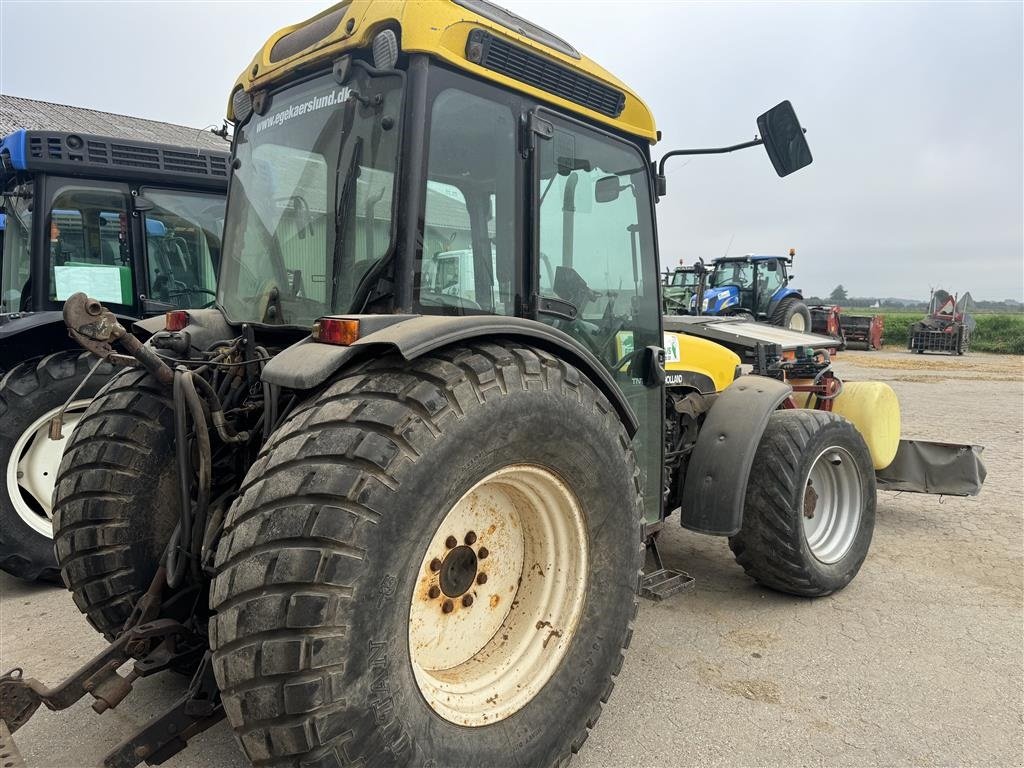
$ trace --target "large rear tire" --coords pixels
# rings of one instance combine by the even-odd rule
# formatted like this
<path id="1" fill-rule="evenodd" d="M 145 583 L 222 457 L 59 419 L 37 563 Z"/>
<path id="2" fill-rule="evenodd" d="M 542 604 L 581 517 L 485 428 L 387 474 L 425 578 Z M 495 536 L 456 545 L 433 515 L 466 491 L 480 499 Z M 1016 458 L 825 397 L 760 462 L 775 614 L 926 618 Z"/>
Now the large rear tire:
<path id="1" fill-rule="evenodd" d="M 54 552 L 52 515 L 52 492 L 66 441 L 91 399 L 113 374 L 113 368 L 105 363 L 92 375 L 64 413 L 63 440 L 51 441 L 47 434 L 50 419 L 57 414 L 88 374 L 96 359 L 80 350 L 67 350 L 28 360 L 16 365 L 0 378 L 0 465 L 4 479 L 0 494 L 0 569 L 25 580 L 60 581 Z"/>
<path id="2" fill-rule="evenodd" d="M 500 765 L 511 760 L 534 767 L 560 764 L 579 748 L 607 700 L 629 643 L 642 553 L 638 481 L 631 443 L 609 403 L 579 371 L 538 349 L 484 343 L 451 348 L 408 363 L 396 358 L 381 359 L 352 372 L 309 400 L 275 435 L 250 470 L 226 523 L 211 593 L 211 648 L 227 717 L 252 763 L 325 766 Z"/>
<path id="3" fill-rule="evenodd" d="M 132 369 L 121 374 L 97 395 L 82 417 L 69 440 L 60 467 L 54 495 L 54 523 L 56 555 L 65 584 L 72 592 L 75 603 L 96 630 L 111 641 L 123 627 L 136 601 L 149 587 L 178 516 L 179 495 L 174 454 L 173 408 L 168 393 L 145 372 Z"/>
<path id="4" fill-rule="evenodd" d="M 773 412 L 761 440 L 748 481 L 742 529 L 728 541 L 738 563 L 759 583 L 780 591 L 803 596 L 823 596 L 843 588 L 855 577 L 866 557 L 874 529 L 876 492 L 874 470 L 867 446 L 855 427 L 841 416 L 821 411 L 798 409 Z"/>
<path id="5" fill-rule="evenodd" d="M 807 306 L 801 299 L 790 297 L 780 301 L 772 315 L 771 320 L 772 324 L 786 328 L 790 330 L 807 333 L 811 333 L 811 315 Z"/>

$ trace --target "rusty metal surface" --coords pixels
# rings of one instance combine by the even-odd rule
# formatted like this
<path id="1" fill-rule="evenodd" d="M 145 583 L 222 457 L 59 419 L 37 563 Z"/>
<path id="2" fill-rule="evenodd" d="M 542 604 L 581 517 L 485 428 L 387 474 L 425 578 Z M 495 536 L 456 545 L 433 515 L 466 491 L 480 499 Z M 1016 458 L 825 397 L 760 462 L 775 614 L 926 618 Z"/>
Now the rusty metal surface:
<path id="1" fill-rule="evenodd" d="M 0 680 L 0 721 L 9 732 L 14 732 L 30 719 L 42 702 L 42 698 L 32 684 L 37 681 L 24 681 L 23 672 L 20 668 L 15 668 L 6 673 Z"/>
<path id="2" fill-rule="evenodd" d="M 134 365 L 137 361 L 165 385 L 173 382 L 173 372 L 151 348 L 145 346 L 122 326 L 115 315 L 97 300 L 79 292 L 71 295 L 66 301 L 63 310 L 63 316 L 70 335 L 79 345 L 101 359 L 120 365 Z M 113 347 L 113 343 L 119 343 L 130 355 L 118 354 Z"/>
<path id="3" fill-rule="evenodd" d="M 136 652 L 144 651 L 149 642 L 179 635 L 186 631 L 182 625 L 170 619 L 162 619 L 145 624 L 141 624 L 127 631 L 56 687 L 50 688 L 36 679 L 25 679 L 20 668 L 12 669 L 0 679 L 0 720 L 6 723 L 12 732 L 21 728 L 44 703 L 50 710 L 59 710 L 67 708 L 89 693 L 97 700 L 92 707 L 98 714 L 117 706 L 130 692 L 139 673 L 133 670 L 123 677 L 116 671 Z"/>
<path id="4" fill-rule="evenodd" d="M 127 332 L 110 310 L 105 308 L 98 300 L 89 297 L 84 293 L 78 292 L 73 294 L 66 300 L 63 310 L 64 321 L 71 335 L 80 345 L 100 358 L 107 359 L 113 352 L 111 345 L 123 336 Z"/>

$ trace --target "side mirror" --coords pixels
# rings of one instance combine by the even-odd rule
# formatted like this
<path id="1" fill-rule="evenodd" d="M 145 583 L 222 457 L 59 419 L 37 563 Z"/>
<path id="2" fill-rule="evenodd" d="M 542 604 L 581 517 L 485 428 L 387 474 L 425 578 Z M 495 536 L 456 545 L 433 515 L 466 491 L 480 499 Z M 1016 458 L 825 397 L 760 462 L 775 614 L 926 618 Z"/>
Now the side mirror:
<path id="1" fill-rule="evenodd" d="M 620 193 L 623 188 L 618 177 L 614 176 L 607 176 L 597 180 L 595 184 L 595 199 L 597 203 L 605 203 L 614 201 L 618 198 Z"/>
<path id="2" fill-rule="evenodd" d="M 812 160 L 810 149 L 791 103 L 787 99 L 757 118 L 758 129 L 769 157 L 778 175 L 784 177 L 810 164 Z"/>

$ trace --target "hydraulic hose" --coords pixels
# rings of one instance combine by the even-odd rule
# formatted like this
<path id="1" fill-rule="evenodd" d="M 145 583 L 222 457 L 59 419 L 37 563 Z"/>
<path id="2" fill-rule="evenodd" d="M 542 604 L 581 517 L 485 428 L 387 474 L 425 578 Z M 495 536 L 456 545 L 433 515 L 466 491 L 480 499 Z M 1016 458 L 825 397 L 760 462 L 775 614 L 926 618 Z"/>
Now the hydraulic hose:
<path id="1" fill-rule="evenodd" d="M 264 402 L 264 417 L 262 435 L 262 442 L 266 443 L 272 433 L 276 423 L 276 394 L 273 387 L 261 377 Z M 260 372 L 261 374 L 266 362 L 270 360 L 270 356 L 267 350 L 261 346 L 256 346 L 255 349 L 261 358 L 260 363 Z"/>
<path id="2" fill-rule="evenodd" d="M 186 371 L 182 368 L 175 368 L 173 377 L 174 433 L 180 501 L 180 519 L 171 538 L 167 553 L 167 585 L 173 589 L 180 584 L 185 572 L 186 560 L 180 556 L 179 547 L 183 542 L 187 547 L 192 538 L 191 489 L 191 470 L 189 458 L 189 447 L 187 435 L 187 417 L 183 382 Z"/>
<path id="3" fill-rule="evenodd" d="M 194 515 L 194 523 L 190 538 L 183 538 L 183 542 L 190 548 L 190 564 L 193 575 L 198 580 L 201 576 L 199 556 L 205 531 L 206 515 L 209 506 L 211 479 L 212 459 L 210 439 L 203 407 L 193 382 L 202 379 L 186 372 L 182 377 L 182 386 L 186 402 L 192 417 L 198 450 L 198 477 L 197 498 Z"/>
<path id="4" fill-rule="evenodd" d="M 196 384 L 202 392 L 202 396 L 210 410 L 210 420 L 222 441 L 226 443 L 237 443 L 246 442 L 249 438 L 249 433 L 245 431 L 236 433 L 227 421 L 224 415 L 224 409 L 218 396 L 211 385 L 204 378 L 197 376 L 191 376 L 190 381 L 193 385 L 193 392 Z"/>

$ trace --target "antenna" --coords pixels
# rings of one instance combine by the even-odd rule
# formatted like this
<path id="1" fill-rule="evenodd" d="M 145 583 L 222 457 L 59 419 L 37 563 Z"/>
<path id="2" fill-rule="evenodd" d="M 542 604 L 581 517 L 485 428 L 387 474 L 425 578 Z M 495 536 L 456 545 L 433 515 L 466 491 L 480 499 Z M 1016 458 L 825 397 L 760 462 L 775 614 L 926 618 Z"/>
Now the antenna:
<path id="1" fill-rule="evenodd" d="M 730 249 L 733 243 L 735 237 L 735 233 L 733 233 L 725 250 L 723 254 L 723 259 L 727 256 Z"/>

